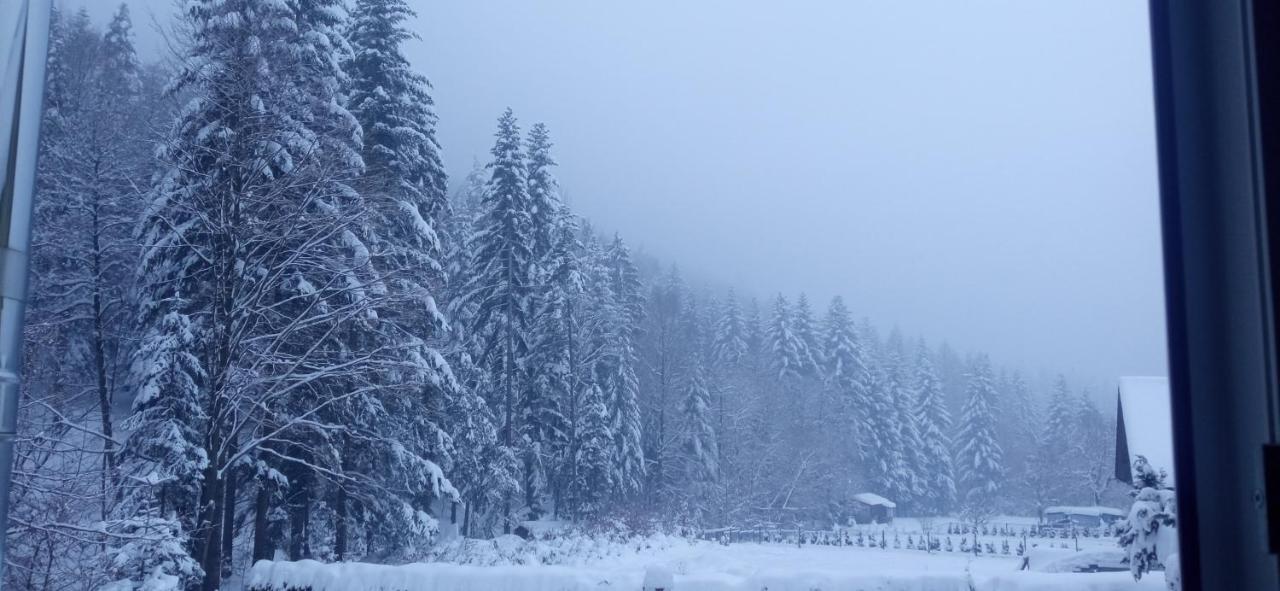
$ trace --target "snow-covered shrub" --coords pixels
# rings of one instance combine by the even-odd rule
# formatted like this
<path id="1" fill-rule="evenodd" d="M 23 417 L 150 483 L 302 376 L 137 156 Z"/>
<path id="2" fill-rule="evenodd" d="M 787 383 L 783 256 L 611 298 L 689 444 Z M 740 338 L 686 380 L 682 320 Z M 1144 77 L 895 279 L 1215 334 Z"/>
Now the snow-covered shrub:
<path id="1" fill-rule="evenodd" d="M 1176 501 L 1174 491 L 1166 485 L 1167 475 L 1162 471 L 1156 472 L 1144 457 L 1139 456 L 1134 465 L 1135 482 L 1134 501 L 1127 518 L 1120 526 L 1118 543 L 1125 549 L 1130 569 L 1135 579 L 1140 579 L 1146 573 L 1177 561 L 1178 551 Z M 1166 576 L 1172 590 L 1177 591 L 1180 587 L 1178 571 L 1175 567 Z"/>
<path id="2" fill-rule="evenodd" d="M 161 515 L 152 502 L 141 503 L 134 514 L 109 524 L 112 536 L 123 541 L 108 549 L 106 570 L 115 580 L 106 587 L 115 591 L 179 591 L 188 583 L 203 575 L 201 568 L 187 552 L 180 524 L 176 519 Z"/>

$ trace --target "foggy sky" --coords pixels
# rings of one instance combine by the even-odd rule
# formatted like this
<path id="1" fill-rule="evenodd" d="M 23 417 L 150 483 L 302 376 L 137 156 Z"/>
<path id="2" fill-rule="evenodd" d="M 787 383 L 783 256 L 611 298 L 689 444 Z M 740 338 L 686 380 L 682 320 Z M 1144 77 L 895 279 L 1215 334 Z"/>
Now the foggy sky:
<path id="1" fill-rule="evenodd" d="M 420 13 L 409 57 L 433 82 L 445 159 L 454 185 L 489 151 L 497 115 L 512 106 L 525 129 L 541 120 L 553 131 L 562 189 L 575 209 L 604 231 L 617 231 L 635 247 L 680 267 L 687 277 L 763 297 L 805 291 L 820 312 L 832 295 L 843 294 L 852 310 L 881 327 L 991 353 L 995 361 L 1031 372 L 1061 371 L 1092 387 L 1113 391 L 1116 376 L 1167 374 L 1147 13 L 1145 0 L 999 1 L 758 1 L 439 0 L 413 3 Z M 143 48 L 159 48 L 143 14 L 169 11 L 170 0 L 133 1 Z M 100 23 L 110 9 L 90 1 Z"/>

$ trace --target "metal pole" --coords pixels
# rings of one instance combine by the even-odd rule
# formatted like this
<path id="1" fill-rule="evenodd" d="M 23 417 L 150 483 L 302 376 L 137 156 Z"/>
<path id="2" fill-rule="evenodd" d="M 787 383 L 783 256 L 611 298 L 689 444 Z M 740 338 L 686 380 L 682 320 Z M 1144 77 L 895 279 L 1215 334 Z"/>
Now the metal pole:
<path id="1" fill-rule="evenodd" d="M 39 130 L 42 117 L 45 69 L 48 50 L 51 0 L 0 0 L 0 522 L 7 532 L 9 495 L 20 388 L 24 311 L 26 297 L 32 205 L 34 196 Z M 5 554 L 5 535 L 0 535 L 0 574 Z"/>

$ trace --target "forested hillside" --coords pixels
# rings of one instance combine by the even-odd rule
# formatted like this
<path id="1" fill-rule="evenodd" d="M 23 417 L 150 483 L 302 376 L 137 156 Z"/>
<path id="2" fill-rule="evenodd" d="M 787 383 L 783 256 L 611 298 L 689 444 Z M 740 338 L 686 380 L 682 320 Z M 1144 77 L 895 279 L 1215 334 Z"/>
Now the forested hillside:
<path id="1" fill-rule="evenodd" d="M 891 331 L 882 335 L 851 301 L 810 302 L 799 285 L 761 299 L 708 288 L 667 262 L 632 253 L 625 237 L 599 233 L 560 198 L 553 134 L 533 113 L 498 113 L 491 152 L 472 171 L 449 179 L 442 163 L 431 85 L 402 52 L 415 14 L 403 0 L 190 0 L 173 34 L 180 60 L 140 59 L 126 6 L 107 24 L 92 23 L 85 12 L 55 14 L 42 142 L 22 402 L 4 584 L 17 590 L 89 589 L 116 580 L 126 587 L 218 589 L 222 578 L 263 557 L 402 562 L 422 557 L 444 534 L 488 537 L 540 517 L 636 528 L 844 522 L 852 494 L 872 491 L 896 501 L 899 515 L 1034 513 L 1050 503 L 1099 503 L 1111 482 L 1114 414 L 1062 379 L 1043 393 L 990 357 Z"/>

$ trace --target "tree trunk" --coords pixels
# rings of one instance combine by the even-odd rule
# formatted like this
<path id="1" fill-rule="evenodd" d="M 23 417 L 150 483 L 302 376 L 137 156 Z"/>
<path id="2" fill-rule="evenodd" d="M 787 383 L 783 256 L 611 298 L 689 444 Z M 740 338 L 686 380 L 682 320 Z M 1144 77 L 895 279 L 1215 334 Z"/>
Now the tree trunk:
<path id="1" fill-rule="evenodd" d="M 335 505 L 334 529 L 335 533 L 334 552 L 336 561 L 341 562 L 347 558 L 348 538 L 349 534 L 348 529 L 348 495 L 345 483 L 340 481 L 337 486 Z M 340 453 L 342 454 L 341 463 L 342 471 L 345 476 L 349 468 L 349 437 L 344 433 Z"/>
<path id="2" fill-rule="evenodd" d="M 221 542 L 223 507 L 225 484 L 219 477 L 215 462 L 211 462 L 205 470 L 202 496 L 204 500 L 201 507 L 199 523 L 202 529 L 199 540 L 200 545 L 199 560 L 205 576 L 201 590 L 206 591 L 219 591 L 221 580 L 222 546 Z"/>
<path id="3" fill-rule="evenodd" d="M 94 326 L 93 360 L 101 421 L 101 431 L 104 438 L 103 449 L 103 471 L 102 480 L 103 490 L 102 517 L 106 520 L 109 507 L 110 490 L 116 485 L 115 456 L 111 410 L 111 395 L 108 385 L 106 365 L 106 342 L 104 320 L 104 306 L 102 300 L 102 268 L 97 200 L 95 194 L 95 205 L 92 209 L 92 254 L 91 267 L 94 278 L 92 300 L 92 311 Z"/>
<path id="4" fill-rule="evenodd" d="M 238 484 L 237 470 L 233 469 L 227 472 L 224 497 L 222 524 L 222 565 L 224 577 L 231 574 L 233 559 L 235 532 L 235 515 L 237 506 Z"/>
<path id="5" fill-rule="evenodd" d="M 344 561 L 347 557 L 348 535 L 348 527 L 347 492 L 345 486 L 340 485 L 337 490 L 335 504 L 335 536 L 334 549 L 335 561 L 340 562 Z"/>
<path id="6" fill-rule="evenodd" d="M 274 556 L 274 538 L 271 528 L 270 514 L 271 508 L 271 485 L 265 478 L 259 481 L 255 502 L 254 533 L 252 559 L 254 563 L 260 560 L 271 560 Z"/>

